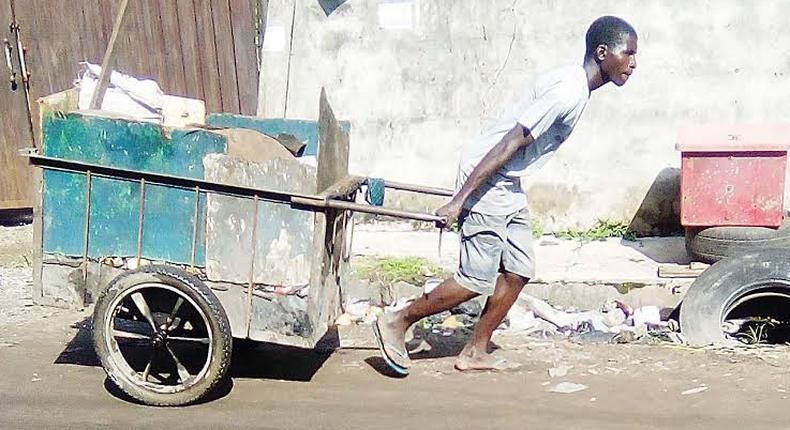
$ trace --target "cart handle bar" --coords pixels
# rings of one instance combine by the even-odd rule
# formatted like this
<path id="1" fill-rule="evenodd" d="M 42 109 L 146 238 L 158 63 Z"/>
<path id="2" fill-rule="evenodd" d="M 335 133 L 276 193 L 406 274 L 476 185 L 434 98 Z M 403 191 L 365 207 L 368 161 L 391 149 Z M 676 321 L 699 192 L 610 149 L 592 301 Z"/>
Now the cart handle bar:
<path id="1" fill-rule="evenodd" d="M 447 197 L 452 197 L 454 194 L 453 190 L 442 188 L 403 183 L 384 180 L 384 184 L 385 188 L 389 188 L 397 190 L 407 191 L 426 194 L 430 194 Z"/>
<path id="2" fill-rule="evenodd" d="M 431 214 L 407 211 L 392 208 L 376 207 L 316 195 L 285 192 L 267 189 L 247 187 L 160 173 L 144 172 L 77 161 L 44 156 L 32 153 L 24 154 L 32 165 L 52 170 L 76 173 L 85 173 L 90 172 L 92 176 L 105 177 L 115 179 L 138 181 L 143 179 L 149 184 L 163 185 L 195 190 L 196 186 L 203 191 L 236 197 L 247 198 L 256 198 L 275 202 L 286 203 L 320 209 L 339 209 L 428 222 L 445 223 L 445 218 Z"/>

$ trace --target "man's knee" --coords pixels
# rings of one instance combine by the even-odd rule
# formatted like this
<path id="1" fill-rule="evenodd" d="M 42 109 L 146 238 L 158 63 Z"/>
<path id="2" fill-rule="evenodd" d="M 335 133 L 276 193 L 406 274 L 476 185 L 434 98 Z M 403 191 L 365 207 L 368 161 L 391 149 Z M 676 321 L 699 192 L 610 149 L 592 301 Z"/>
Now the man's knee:
<path id="1" fill-rule="evenodd" d="M 501 274 L 509 286 L 517 288 L 523 288 L 529 280 L 529 278 L 523 276 L 515 273 L 505 271 Z"/>

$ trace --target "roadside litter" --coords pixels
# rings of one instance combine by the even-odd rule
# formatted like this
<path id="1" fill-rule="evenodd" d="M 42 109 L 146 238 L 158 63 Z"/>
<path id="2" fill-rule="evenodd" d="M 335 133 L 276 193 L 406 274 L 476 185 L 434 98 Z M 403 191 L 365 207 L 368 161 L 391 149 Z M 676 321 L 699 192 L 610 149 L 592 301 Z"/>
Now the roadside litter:
<path id="1" fill-rule="evenodd" d="M 549 391 L 551 392 L 563 394 L 569 394 L 585 390 L 589 387 L 588 386 L 581 384 L 570 382 L 562 382 L 550 388 Z"/>
<path id="2" fill-rule="evenodd" d="M 516 333 L 541 338 L 565 338 L 578 343 L 652 343 L 665 342 L 683 344 L 683 337 L 676 331 L 679 325 L 673 320 L 662 320 L 660 307 L 650 305 L 633 308 L 617 299 L 603 303 L 599 309 L 582 311 L 564 310 L 536 297 L 522 293 L 519 300 L 512 308 L 497 331 L 502 334 Z M 423 334 L 447 337 L 472 330 L 482 310 L 482 300 L 470 300 L 448 311 L 424 319 L 417 324 Z M 376 306 L 368 300 L 348 299 L 344 314 L 335 321 L 339 326 L 357 323 L 367 324 L 383 312 L 394 312 L 406 307 L 416 296 L 402 298 L 387 307 Z M 430 279 L 424 286 L 423 291 L 429 293 L 439 283 Z"/>

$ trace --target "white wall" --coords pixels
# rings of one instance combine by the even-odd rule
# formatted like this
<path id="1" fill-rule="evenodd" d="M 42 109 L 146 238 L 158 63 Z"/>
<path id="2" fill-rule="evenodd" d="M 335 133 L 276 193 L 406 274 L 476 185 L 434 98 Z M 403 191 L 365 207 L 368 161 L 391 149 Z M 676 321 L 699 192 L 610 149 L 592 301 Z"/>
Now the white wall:
<path id="1" fill-rule="evenodd" d="M 394 180 L 452 187 L 461 145 L 481 132 L 541 70 L 582 61 L 585 29 L 598 15 L 615 14 L 630 21 L 639 33 L 638 69 L 624 88 L 608 85 L 595 92 L 577 129 L 543 171 L 528 180 L 532 212 L 548 228 L 587 227 L 598 218 L 631 220 L 641 205 L 649 224 L 678 210 L 671 191 L 677 179 L 665 171 L 669 185 L 657 183 L 658 201 L 643 206 L 644 197 L 662 170 L 679 166 L 679 154 L 674 150 L 677 128 L 684 123 L 790 121 L 790 33 L 787 29 L 790 2 L 777 0 L 747 1 L 633 0 L 629 1 L 535 0 L 480 1 L 468 0 L 350 0 L 327 18 L 316 0 L 274 0 L 269 2 L 267 45 L 262 58 L 260 116 L 317 119 L 319 90 L 325 86 L 337 115 L 352 122 L 351 172 Z M 406 11 L 405 20 L 391 12 Z"/>

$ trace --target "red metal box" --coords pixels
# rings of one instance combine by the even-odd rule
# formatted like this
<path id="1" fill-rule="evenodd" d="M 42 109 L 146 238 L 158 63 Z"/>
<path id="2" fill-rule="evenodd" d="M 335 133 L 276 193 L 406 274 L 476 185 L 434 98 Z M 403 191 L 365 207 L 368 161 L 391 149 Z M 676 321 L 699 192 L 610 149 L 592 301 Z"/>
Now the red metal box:
<path id="1" fill-rule="evenodd" d="M 682 153 L 681 176 L 681 224 L 685 226 L 754 226 L 779 227 L 782 223 L 784 211 L 784 191 L 788 148 L 790 148 L 790 126 L 722 125 L 684 127 L 680 132 L 676 148 Z"/>

